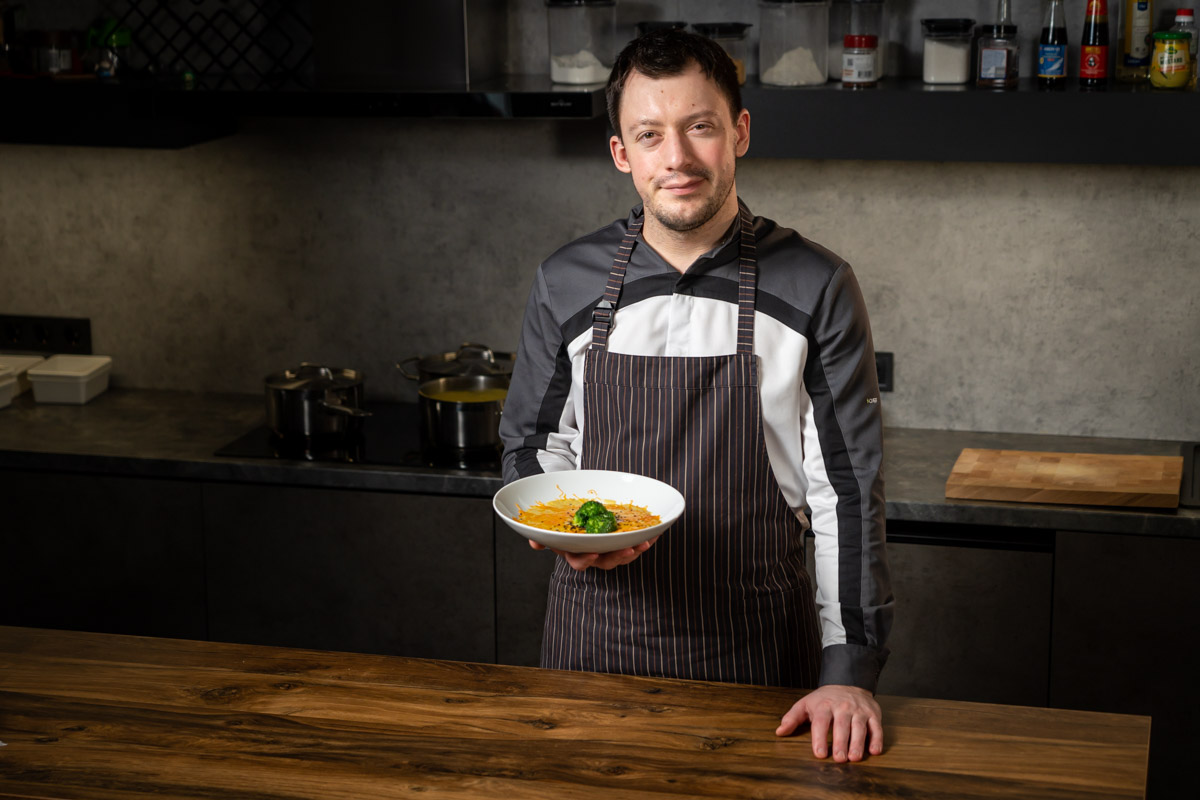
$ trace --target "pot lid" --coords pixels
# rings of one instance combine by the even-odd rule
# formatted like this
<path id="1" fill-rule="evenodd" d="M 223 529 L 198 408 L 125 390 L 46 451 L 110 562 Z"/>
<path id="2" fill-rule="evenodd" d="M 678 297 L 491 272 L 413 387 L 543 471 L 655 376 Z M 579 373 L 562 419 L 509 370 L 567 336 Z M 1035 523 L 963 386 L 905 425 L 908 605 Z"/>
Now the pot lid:
<path id="1" fill-rule="evenodd" d="M 289 390 L 313 390 L 320 391 L 353 387 L 363 383 L 363 373 L 357 370 L 324 366 L 305 362 L 298 367 L 288 369 L 269 375 L 266 380 L 267 386 L 272 389 Z"/>
<path id="2" fill-rule="evenodd" d="M 465 343 L 455 352 L 425 357 L 420 360 L 420 368 L 431 374 L 448 377 L 459 376 L 490 375 L 499 375 L 510 376 L 512 372 L 514 357 L 507 353 L 498 353 L 484 345 Z"/>

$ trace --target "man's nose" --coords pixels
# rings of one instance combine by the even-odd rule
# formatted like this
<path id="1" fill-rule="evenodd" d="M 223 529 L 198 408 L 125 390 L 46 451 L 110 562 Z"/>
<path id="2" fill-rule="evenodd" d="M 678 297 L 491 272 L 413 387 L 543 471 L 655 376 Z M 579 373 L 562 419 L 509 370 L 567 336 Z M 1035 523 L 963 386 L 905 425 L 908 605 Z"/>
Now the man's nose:
<path id="1" fill-rule="evenodd" d="M 676 169 L 680 169 L 688 166 L 692 163 L 693 155 L 690 141 L 684 133 L 672 132 L 665 135 L 662 147 L 662 154 L 664 165 Z"/>

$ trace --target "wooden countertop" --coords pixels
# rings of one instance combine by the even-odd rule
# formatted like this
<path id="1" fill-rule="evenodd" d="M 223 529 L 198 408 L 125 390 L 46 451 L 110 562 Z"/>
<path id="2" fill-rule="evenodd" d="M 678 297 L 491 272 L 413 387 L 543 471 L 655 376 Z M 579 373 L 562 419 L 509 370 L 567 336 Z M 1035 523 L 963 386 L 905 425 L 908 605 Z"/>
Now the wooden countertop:
<path id="1" fill-rule="evenodd" d="M 1151 721 L 1145 717 L 881 696 L 886 728 L 886 752 L 854 765 L 813 758 L 807 732 L 781 740 L 773 735 L 778 719 L 799 695 L 796 691 L 724 684 L 565 672 L 516 667 L 149 638 L 0 627 L 0 796 L 22 798 L 302 798 L 556 798 L 870 798 L 1143 798 Z"/>

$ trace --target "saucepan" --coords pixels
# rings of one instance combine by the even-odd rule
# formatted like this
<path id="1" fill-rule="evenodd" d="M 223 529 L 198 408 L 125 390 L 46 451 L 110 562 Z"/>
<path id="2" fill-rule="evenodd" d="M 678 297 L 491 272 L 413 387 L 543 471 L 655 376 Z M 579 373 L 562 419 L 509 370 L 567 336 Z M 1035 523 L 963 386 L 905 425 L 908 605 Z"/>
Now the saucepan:
<path id="1" fill-rule="evenodd" d="M 485 345 L 464 342 L 457 351 L 410 357 L 395 365 L 405 377 L 421 384 L 439 378 L 461 377 L 477 375 L 511 377 L 515 357 L 512 353 L 498 352 Z"/>
<path id="2" fill-rule="evenodd" d="M 439 378 L 423 382 L 418 389 L 420 413 L 422 418 L 422 446 L 428 451 L 488 452 L 501 450 L 498 429 L 509 384 L 508 377 L 495 375 L 471 375 Z"/>
<path id="3" fill-rule="evenodd" d="M 323 366 L 305 362 L 299 366 L 269 375 L 265 380 L 268 427 L 278 436 L 286 438 L 299 436 L 308 437 L 348 436 L 359 432 L 363 418 L 371 414 L 363 408 L 363 394 L 364 374 L 358 370 Z"/>

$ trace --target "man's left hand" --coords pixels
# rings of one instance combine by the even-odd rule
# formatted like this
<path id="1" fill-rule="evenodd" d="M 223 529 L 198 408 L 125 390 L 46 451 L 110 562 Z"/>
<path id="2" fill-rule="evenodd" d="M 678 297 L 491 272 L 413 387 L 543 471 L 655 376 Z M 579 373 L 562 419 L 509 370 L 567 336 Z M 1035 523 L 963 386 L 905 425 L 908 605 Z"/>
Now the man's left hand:
<path id="1" fill-rule="evenodd" d="M 872 755 L 880 755 L 883 750 L 882 714 L 880 707 L 870 692 L 858 687 L 843 685 L 824 685 L 798 700 L 782 719 L 775 733 L 780 736 L 790 735 L 805 721 L 810 722 L 813 754 L 820 759 L 826 757 L 831 728 L 833 758 L 835 762 L 860 761 L 864 756 L 864 747 Z"/>

